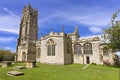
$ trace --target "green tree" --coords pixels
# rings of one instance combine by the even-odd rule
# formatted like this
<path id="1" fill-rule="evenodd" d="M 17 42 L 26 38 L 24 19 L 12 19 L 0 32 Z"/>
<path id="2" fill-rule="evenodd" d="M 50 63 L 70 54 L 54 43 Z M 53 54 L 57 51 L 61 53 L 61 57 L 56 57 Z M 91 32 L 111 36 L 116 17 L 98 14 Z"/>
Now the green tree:
<path id="1" fill-rule="evenodd" d="M 10 52 L 12 51 L 4 50 L 0 50 L 0 62 L 3 61 L 14 61 L 15 53 Z"/>
<path id="2" fill-rule="evenodd" d="M 109 42 L 108 43 L 104 43 L 107 44 L 108 47 L 112 49 L 113 53 L 115 51 L 120 51 L 120 20 L 116 19 L 118 18 L 118 14 L 120 11 L 119 9 L 117 12 L 113 14 L 112 18 L 109 24 L 109 28 L 107 29 L 105 29 L 105 35 L 106 35 L 110 36 L 109 37 Z M 104 35 L 105 40 L 106 38 Z"/>

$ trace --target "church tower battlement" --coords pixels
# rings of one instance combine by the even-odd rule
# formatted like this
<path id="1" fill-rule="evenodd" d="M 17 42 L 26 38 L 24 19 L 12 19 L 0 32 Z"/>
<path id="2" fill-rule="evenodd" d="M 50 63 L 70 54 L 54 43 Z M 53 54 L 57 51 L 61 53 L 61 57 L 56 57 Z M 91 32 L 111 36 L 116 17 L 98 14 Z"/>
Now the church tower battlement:
<path id="1" fill-rule="evenodd" d="M 37 39 L 38 39 L 38 10 L 32 8 L 30 4 L 29 2 L 29 5 L 24 7 L 23 12 L 22 10 L 22 15 L 20 25 L 20 29 L 17 48 L 17 54 L 18 56 L 17 60 L 20 61 L 26 61 L 30 60 L 35 61 L 36 48 L 35 44 Z"/>

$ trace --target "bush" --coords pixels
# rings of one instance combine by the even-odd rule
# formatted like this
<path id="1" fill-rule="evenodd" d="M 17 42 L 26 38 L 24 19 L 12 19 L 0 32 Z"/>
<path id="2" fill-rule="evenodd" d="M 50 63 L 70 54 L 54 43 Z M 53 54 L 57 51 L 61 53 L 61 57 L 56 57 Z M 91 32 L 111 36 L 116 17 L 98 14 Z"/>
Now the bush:
<path id="1" fill-rule="evenodd" d="M 95 65 L 97 64 L 93 62 L 90 64 Z"/>
<path id="2" fill-rule="evenodd" d="M 114 65 L 116 66 L 120 66 L 119 59 L 120 58 L 116 55 L 115 54 L 113 59 L 114 61 Z"/>
<path id="3" fill-rule="evenodd" d="M 104 59 L 103 64 L 109 66 L 112 64 L 108 61 L 110 60 L 105 60 Z"/>

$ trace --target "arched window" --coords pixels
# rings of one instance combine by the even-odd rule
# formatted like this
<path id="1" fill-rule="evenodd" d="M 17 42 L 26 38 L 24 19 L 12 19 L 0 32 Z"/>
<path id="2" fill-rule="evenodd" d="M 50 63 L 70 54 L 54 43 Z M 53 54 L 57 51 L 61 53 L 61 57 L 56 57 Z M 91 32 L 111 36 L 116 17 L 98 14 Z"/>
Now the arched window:
<path id="1" fill-rule="evenodd" d="M 82 54 L 81 47 L 81 45 L 80 44 L 76 44 L 74 47 L 74 54 Z"/>
<path id="2" fill-rule="evenodd" d="M 92 44 L 90 43 L 86 43 L 83 45 L 84 53 L 85 54 L 92 54 Z"/>
<path id="3" fill-rule="evenodd" d="M 55 44 L 53 39 L 49 39 L 47 43 L 47 55 L 50 56 L 55 56 Z"/>

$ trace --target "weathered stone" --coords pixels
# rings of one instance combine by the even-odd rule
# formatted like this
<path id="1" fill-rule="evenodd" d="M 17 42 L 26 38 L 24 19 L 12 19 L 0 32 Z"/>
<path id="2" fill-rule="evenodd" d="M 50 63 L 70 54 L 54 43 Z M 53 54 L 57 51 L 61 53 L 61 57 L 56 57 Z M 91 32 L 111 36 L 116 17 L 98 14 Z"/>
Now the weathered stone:
<path id="1" fill-rule="evenodd" d="M 24 8 L 23 11 L 21 22 L 20 27 L 20 31 L 18 40 L 17 49 L 17 61 L 20 61 L 25 62 L 29 60 L 34 60 L 35 62 L 36 58 L 36 46 L 35 44 L 37 43 L 35 43 L 38 38 L 37 34 L 38 36 L 38 12 L 35 8 L 34 10 L 31 6 L 29 9 L 27 8 L 28 6 Z"/>
<path id="2" fill-rule="evenodd" d="M 2 61 L 2 67 L 4 68 L 9 67 L 12 63 L 12 61 Z"/>
<path id="3" fill-rule="evenodd" d="M 108 61 L 112 64 L 113 64 L 114 52 L 113 54 L 111 50 L 108 51 L 109 55 L 105 56 L 104 57 L 103 48 L 103 44 L 102 46 L 104 40 L 100 37 L 102 36 L 83 37 L 83 38 L 79 36 L 79 34 L 78 27 L 75 28 L 74 32 L 73 32 L 69 34 L 64 33 L 64 29 L 59 33 L 53 32 L 51 29 L 50 33 L 44 36 L 42 36 L 40 40 L 37 39 L 38 31 L 38 22 L 37 18 L 38 16 L 38 12 L 34 9 L 31 7 L 28 9 L 26 6 L 23 10 L 22 18 L 21 20 L 19 36 L 17 48 L 17 60 L 20 61 L 24 61 L 28 63 L 26 63 L 26 67 L 31 68 L 33 68 L 35 64 L 34 62 L 27 62 L 28 61 L 30 60 L 35 61 L 37 60 L 41 62 L 41 63 L 58 64 L 69 64 L 73 63 L 86 64 L 96 63 L 97 64 L 103 64 L 103 61 Z M 80 46 L 75 49 L 75 45 L 80 45 Z M 49 52 L 51 54 L 56 53 L 53 55 L 48 55 Z M 86 44 L 91 44 L 91 46 L 89 45 L 83 46 Z M 76 52 L 80 53 L 78 54 L 74 53 Z M 49 41 L 52 40 L 52 43 Z M 55 47 L 50 47 L 53 46 Z M 90 54 L 88 53 L 91 52 Z M 49 49 L 48 47 L 49 45 Z"/>
<path id="4" fill-rule="evenodd" d="M 7 72 L 7 75 L 14 76 L 24 75 L 23 74 L 25 73 L 18 71 L 11 71 Z"/>
<path id="5" fill-rule="evenodd" d="M 26 64 L 26 68 L 32 68 L 36 67 L 36 62 L 32 61 L 27 61 Z"/>

